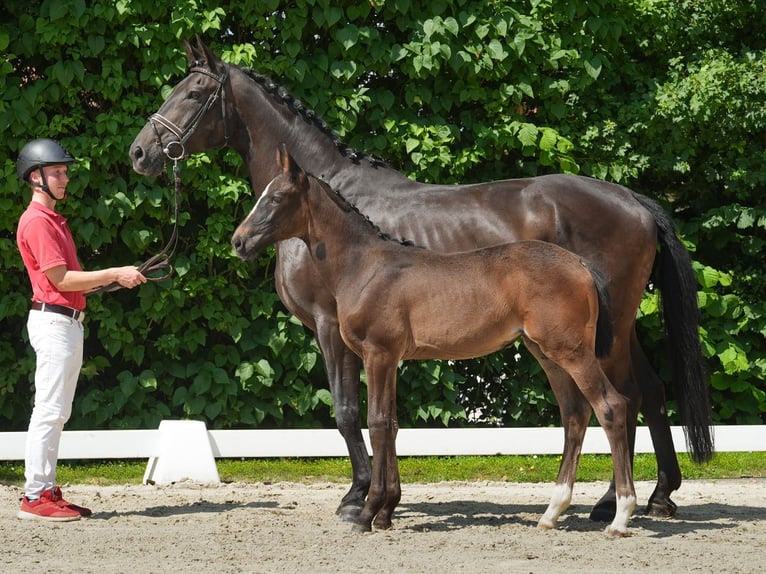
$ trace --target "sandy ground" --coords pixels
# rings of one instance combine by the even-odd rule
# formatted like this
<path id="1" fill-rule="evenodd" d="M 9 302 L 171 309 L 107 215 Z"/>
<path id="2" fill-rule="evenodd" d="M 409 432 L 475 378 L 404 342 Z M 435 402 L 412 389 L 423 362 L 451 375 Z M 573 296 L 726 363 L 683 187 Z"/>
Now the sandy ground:
<path id="1" fill-rule="evenodd" d="M 0 540 L 2 572 L 96 573 L 101 574 L 188 573 L 336 573 L 359 572 L 386 573 L 523 573 L 574 574 L 578 572 L 751 573 L 766 571 L 766 479 L 686 481 L 674 498 L 680 509 L 673 520 L 645 517 L 641 509 L 631 518 L 629 538 L 608 540 L 601 525 L 588 521 L 587 512 L 606 487 L 604 483 L 582 483 L 575 486 L 573 505 L 562 517 L 557 531 L 537 530 L 536 523 L 547 504 L 552 484 L 476 483 L 403 484 L 403 498 L 394 517 L 394 529 L 357 535 L 333 513 L 344 491 L 344 484 L 226 484 L 210 486 L 183 483 L 167 486 L 70 486 L 63 490 L 69 500 L 92 507 L 95 516 L 65 525 L 17 520 L 20 489 L 0 484 Z M 654 483 L 636 483 L 640 506 L 644 504 Z"/>

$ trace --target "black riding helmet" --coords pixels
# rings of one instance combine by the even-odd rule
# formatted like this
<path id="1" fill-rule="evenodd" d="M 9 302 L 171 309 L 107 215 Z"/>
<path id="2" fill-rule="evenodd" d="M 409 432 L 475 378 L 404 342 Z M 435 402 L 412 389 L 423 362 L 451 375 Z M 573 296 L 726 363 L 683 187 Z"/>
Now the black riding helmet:
<path id="1" fill-rule="evenodd" d="M 70 165 L 76 161 L 72 155 L 60 144 L 55 140 L 47 138 L 41 138 L 29 142 L 22 148 L 17 161 L 17 173 L 21 180 L 28 182 L 30 173 L 36 169 L 40 169 L 43 182 L 41 189 L 53 197 L 48 187 L 42 168 L 51 165 Z"/>

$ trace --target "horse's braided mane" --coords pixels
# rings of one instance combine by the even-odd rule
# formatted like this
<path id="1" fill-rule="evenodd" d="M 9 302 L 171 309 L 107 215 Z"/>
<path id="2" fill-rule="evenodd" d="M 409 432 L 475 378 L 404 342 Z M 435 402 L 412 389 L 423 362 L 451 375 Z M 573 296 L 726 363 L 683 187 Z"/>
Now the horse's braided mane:
<path id="1" fill-rule="evenodd" d="M 413 241 L 402 238 L 398 239 L 385 232 L 355 205 L 348 200 L 337 190 L 332 187 L 325 181 L 311 174 L 307 174 L 327 190 L 334 194 L 347 208 L 365 221 L 376 233 L 380 238 L 386 241 L 392 241 L 404 246 L 417 247 Z"/>
<path id="2" fill-rule="evenodd" d="M 340 138 L 315 111 L 307 107 L 298 99 L 293 96 L 284 88 L 279 85 L 270 78 L 249 68 L 243 68 L 243 71 L 269 94 L 288 106 L 294 112 L 308 123 L 316 127 L 330 139 L 343 156 L 356 163 L 365 160 L 375 167 L 387 166 L 385 162 L 365 152 L 355 150 L 344 143 Z"/>

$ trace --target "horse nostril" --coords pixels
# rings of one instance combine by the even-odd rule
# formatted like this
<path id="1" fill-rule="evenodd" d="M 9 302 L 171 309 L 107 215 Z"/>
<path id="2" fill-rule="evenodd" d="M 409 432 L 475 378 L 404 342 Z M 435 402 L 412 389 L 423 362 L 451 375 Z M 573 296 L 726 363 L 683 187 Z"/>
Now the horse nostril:
<path id="1" fill-rule="evenodd" d="M 232 247 L 233 247 L 235 251 L 239 252 L 242 246 L 242 240 L 239 238 L 234 238 L 232 241 Z"/>
<path id="2" fill-rule="evenodd" d="M 144 156 L 144 152 L 141 146 L 140 145 L 136 145 L 133 149 L 133 157 L 136 159 L 140 159 Z"/>

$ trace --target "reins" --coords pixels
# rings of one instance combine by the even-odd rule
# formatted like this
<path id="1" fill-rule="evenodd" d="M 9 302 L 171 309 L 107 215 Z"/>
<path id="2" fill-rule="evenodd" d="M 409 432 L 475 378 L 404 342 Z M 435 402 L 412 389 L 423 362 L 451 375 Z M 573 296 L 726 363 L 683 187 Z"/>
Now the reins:
<path id="1" fill-rule="evenodd" d="M 174 188 L 174 223 L 172 232 L 168 241 L 161 251 L 148 259 L 138 266 L 138 270 L 150 281 L 163 281 L 168 279 L 173 275 L 174 271 L 170 260 L 174 253 L 177 245 L 178 237 L 179 215 L 179 201 L 180 179 L 177 157 L 173 162 Z M 112 283 L 99 287 L 88 292 L 87 294 L 102 292 L 112 292 L 123 288 L 117 281 Z M 159 276 L 151 275 L 160 271 L 165 272 Z"/>

